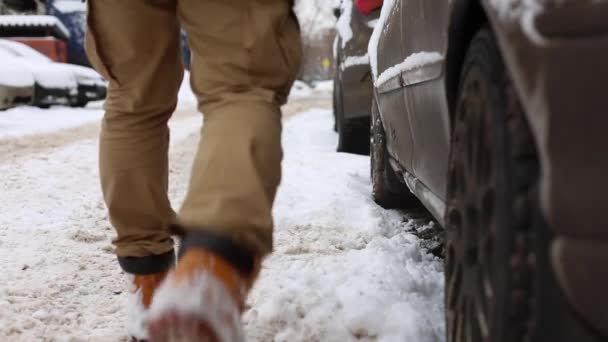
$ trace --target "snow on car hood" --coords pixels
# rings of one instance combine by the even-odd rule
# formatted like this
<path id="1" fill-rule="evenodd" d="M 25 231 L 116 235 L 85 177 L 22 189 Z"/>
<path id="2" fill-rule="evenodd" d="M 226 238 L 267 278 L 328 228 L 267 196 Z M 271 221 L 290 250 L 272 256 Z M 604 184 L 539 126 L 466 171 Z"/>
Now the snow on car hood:
<path id="1" fill-rule="evenodd" d="M 0 85 L 6 86 L 17 87 L 30 87 L 34 85 L 35 81 L 32 73 L 27 69 L 19 64 L 18 62 L 5 59 L 4 58 L 0 64 Z"/>
<path id="2" fill-rule="evenodd" d="M 25 67 L 32 72 L 36 82 L 41 86 L 47 88 L 59 88 L 63 89 L 70 88 L 77 88 L 77 83 L 73 74 L 69 72 L 66 72 L 66 69 L 56 63 L 51 63 L 39 62 L 22 59 L 18 61 Z"/>

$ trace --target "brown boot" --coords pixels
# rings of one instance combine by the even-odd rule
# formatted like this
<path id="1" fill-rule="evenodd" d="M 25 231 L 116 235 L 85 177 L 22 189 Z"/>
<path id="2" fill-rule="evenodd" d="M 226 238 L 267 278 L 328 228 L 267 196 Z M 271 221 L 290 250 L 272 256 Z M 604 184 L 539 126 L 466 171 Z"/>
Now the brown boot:
<path id="1" fill-rule="evenodd" d="M 157 289 L 165 278 L 168 272 L 162 272 L 146 275 L 130 275 L 132 289 L 129 294 L 127 325 L 130 342 L 140 342 L 147 341 L 147 337 L 149 309 L 153 298 Z"/>
<path id="2" fill-rule="evenodd" d="M 232 342 L 244 341 L 244 337 L 241 320 L 241 313 L 244 307 L 245 299 L 252 282 L 251 277 L 245 277 L 233 266 L 223 258 L 202 248 L 189 248 L 179 261 L 174 271 L 169 274 L 166 281 L 157 292 L 152 305 L 149 329 L 150 342 L 189 341 Z"/>

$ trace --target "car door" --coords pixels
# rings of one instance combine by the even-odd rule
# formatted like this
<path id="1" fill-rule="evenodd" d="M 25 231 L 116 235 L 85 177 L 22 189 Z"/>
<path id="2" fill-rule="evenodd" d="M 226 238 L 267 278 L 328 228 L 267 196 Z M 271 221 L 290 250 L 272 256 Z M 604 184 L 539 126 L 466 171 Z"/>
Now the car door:
<path id="1" fill-rule="evenodd" d="M 401 0 L 402 24 L 401 37 L 403 57 L 401 80 L 403 84 L 404 110 L 410 122 L 413 147 L 413 177 L 442 202 L 446 201 L 447 166 L 449 150 L 449 116 L 444 83 L 444 58 L 447 48 L 447 28 L 449 8 L 449 0 Z"/>
<path id="2" fill-rule="evenodd" d="M 405 103 L 404 94 L 398 78 L 393 77 L 383 82 L 376 82 L 375 87 L 377 102 L 385 131 L 387 149 L 392 158 L 396 160 L 401 167 L 410 172 L 412 171 L 413 151 L 413 141 L 411 135 L 410 122 L 404 110 Z M 377 61 L 376 80 L 379 76 L 389 74 L 391 68 L 401 63 L 403 54 L 402 39 L 401 0 L 396 0 L 385 23 L 378 39 L 377 54 Z M 383 6 L 389 6 L 389 2 Z"/>

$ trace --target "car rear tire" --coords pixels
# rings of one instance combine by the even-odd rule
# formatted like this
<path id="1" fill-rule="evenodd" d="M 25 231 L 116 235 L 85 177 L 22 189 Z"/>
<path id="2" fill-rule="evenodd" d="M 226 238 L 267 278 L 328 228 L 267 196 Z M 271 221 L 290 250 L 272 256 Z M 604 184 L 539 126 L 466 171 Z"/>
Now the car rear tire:
<path id="1" fill-rule="evenodd" d="M 453 124 L 452 144 L 449 162 L 446 216 L 446 259 L 445 263 L 446 295 L 447 342 L 481 341 L 493 342 L 550 341 L 554 342 L 579 341 L 597 341 L 572 314 L 557 283 L 549 259 L 549 247 L 554 235 L 544 222 L 539 207 L 538 187 L 540 175 L 540 165 L 535 143 L 521 105 L 506 70 L 494 37 L 487 27 L 478 32 L 472 41 L 464 61 Z"/>
<path id="2" fill-rule="evenodd" d="M 372 103 L 371 113 L 371 123 L 370 162 L 372 189 L 372 195 L 375 202 L 382 207 L 387 209 L 398 208 L 407 208 L 419 205 L 417 198 L 410 192 L 408 187 L 401 181 L 389 162 L 389 156 L 386 144 L 385 133 L 375 98 Z"/>

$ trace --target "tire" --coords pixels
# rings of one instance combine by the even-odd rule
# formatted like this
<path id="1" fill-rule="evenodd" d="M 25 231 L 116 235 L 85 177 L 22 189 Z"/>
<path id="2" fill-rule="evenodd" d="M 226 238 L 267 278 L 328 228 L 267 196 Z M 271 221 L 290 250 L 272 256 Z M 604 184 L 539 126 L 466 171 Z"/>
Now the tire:
<path id="1" fill-rule="evenodd" d="M 400 208 L 407 208 L 419 205 L 417 198 L 410 192 L 408 187 L 401 181 L 389 162 L 389 156 L 386 144 L 385 134 L 378 107 L 374 97 L 372 104 L 371 115 L 370 169 L 372 186 L 372 195 L 375 202 L 382 207 L 387 209 Z"/>
<path id="2" fill-rule="evenodd" d="M 461 342 L 468 341 L 493 342 L 550 341 L 555 342 L 578 341 L 600 341 L 591 336 L 569 310 L 557 283 L 549 261 L 549 245 L 554 236 L 542 219 L 538 197 L 540 166 L 537 150 L 523 110 L 507 73 L 494 37 L 488 28 L 482 28 L 473 39 L 464 61 L 453 124 L 452 142 L 449 163 L 446 214 L 446 258 L 445 265 L 447 342 Z"/>
<path id="3" fill-rule="evenodd" d="M 71 107 L 78 108 L 84 108 L 88 103 L 88 101 L 86 100 L 78 100 L 70 104 Z"/>

